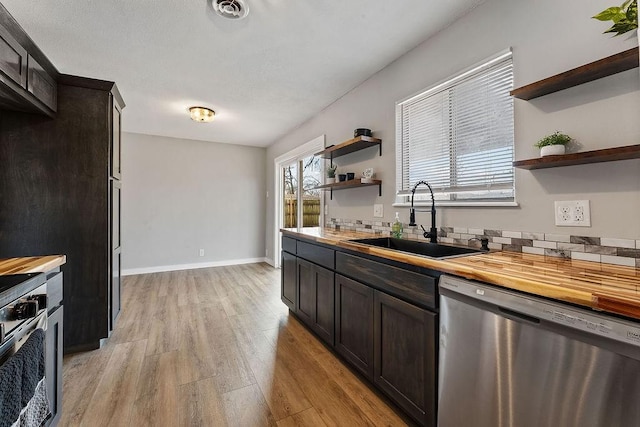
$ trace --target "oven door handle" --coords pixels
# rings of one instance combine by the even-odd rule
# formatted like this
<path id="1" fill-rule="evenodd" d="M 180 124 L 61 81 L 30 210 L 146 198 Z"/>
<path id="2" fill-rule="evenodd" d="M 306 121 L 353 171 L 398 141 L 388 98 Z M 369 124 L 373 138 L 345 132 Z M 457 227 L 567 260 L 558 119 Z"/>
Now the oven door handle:
<path id="1" fill-rule="evenodd" d="M 14 331 L 11 337 L 0 345 L 0 360 L 3 364 L 6 359 L 17 351 L 26 341 L 33 331 L 39 328 L 46 330 L 47 328 L 47 314 L 46 310 L 42 310 L 40 314 L 24 323 Z"/>

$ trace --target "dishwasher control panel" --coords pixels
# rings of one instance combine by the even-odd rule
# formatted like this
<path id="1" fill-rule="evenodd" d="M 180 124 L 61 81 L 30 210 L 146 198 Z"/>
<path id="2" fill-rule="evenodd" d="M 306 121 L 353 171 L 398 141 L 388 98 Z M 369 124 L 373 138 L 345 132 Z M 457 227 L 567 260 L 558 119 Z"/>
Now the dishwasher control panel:
<path id="1" fill-rule="evenodd" d="M 440 279 L 439 286 L 441 290 L 449 290 L 471 298 L 491 304 L 504 309 L 513 315 L 522 314 L 530 321 L 536 319 L 543 320 L 563 325 L 578 330 L 608 338 L 620 342 L 640 346 L 640 325 L 630 321 L 615 318 L 582 309 L 567 306 L 561 303 L 551 301 L 486 284 L 444 275 Z"/>

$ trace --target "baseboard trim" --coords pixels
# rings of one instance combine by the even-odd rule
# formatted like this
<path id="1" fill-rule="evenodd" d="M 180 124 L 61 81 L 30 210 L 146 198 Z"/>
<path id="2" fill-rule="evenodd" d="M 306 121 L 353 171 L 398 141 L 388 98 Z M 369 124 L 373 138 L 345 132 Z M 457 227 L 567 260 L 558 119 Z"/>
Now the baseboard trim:
<path id="1" fill-rule="evenodd" d="M 122 269 L 121 275 L 125 276 L 163 272 L 186 270 L 205 268 L 226 266 L 246 264 L 265 262 L 269 261 L 265 258 L 251 258 L 247 259 L 243 259 L 219 261 L 200 263 L 196 263 L 147 267 L 142 268 Z"/>
<path id="2" fill-rule="evenodd" d="M 265 262 L 270 265 L 270 266 L 275 267 L 275 262 L 273 258 L 265 258 L 264 262 Z"/>

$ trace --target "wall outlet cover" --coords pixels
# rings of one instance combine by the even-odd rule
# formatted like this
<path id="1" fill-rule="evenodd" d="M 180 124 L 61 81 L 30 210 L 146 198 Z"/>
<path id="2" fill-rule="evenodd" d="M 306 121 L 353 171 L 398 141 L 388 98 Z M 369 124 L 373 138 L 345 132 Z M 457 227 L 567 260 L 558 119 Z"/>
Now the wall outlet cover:
<path id="1" fill-rule="evenodd" d="M 200 249 L 199 252 L 199 256 L 202 257 L 206 254 L 205 253 L 204 249 Z"/>
<path id="2" fill-rule="evenodd" d="M 590 204 L 589 200 L 580 200 L 578 201 L 555 201 L 554 205 L 555 207 L 555 224 L 558 226 L 591 227 L 590 214 Z"/>
<path id="3" fill-rule="evenodd" d="M 374 204 L 374 211 L 373 216 L 376 217 L 382 218 L 383 216 L 383 204 Z"/>

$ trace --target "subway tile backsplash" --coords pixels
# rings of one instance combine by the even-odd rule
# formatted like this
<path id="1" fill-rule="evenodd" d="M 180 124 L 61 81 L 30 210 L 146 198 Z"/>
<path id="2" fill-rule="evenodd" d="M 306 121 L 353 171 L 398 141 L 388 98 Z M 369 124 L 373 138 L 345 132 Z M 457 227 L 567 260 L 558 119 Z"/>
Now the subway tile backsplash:
<path id="1" fill-rule="evenodd" d="M 534 254 L 613 264 L 640 268 L 640 240 L 570 235 L 523 231 L 467 228 L 463 227 L 441 227 L 438 233 L 440 242 L 445 243 L 479 247 L 480 243 L 476 240 L 468 241 L 474 237 L 488 237 L 490 249 L 505 250 Z M 326 222 L 326 227 L 331 229 L 363 232 L 389 237 L 392 225 L 388 222 L 331 218 Z M 420 227 L 411 227 L 404 223 L 404 238 L 412 240 L 424 240 Z"/>

